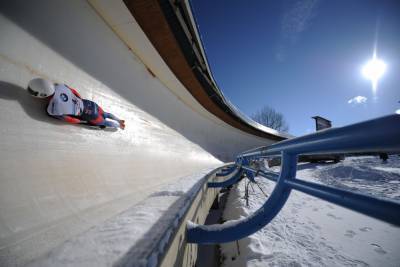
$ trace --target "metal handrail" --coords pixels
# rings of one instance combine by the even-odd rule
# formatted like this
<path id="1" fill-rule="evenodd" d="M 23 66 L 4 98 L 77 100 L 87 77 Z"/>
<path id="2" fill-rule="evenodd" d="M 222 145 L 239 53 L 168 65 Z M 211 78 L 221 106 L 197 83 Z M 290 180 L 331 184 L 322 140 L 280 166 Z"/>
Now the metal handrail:
<path id="1" fill-rule="evenodd" d="M 220 172 L 216 173 L 216 176 L 226 176 L 232 173 L 237 169 L 235 165 L 234 165 L 231 167 L 226 169 L 222 169 Z"/>
<path id="2" fill-rule="evenodd" d="M 277 183 L 272 193 L 260 209 L 245 219 L 226 222 L 220 225 L 200 225 L 189 222 L 187 226 L 187 242 L 192 243 L 203 243 L 207 244 L 229 242 L 243 238 L 259 230 L 271 221 L 279 212 L 286 202 L 292 189 L 305 193 L 395 225 L 400 227 L 400 203 L 371 196 L 296 179 L 297 159 L 300 154 L 348 153 L 373 152 L 389 153 L 400 152 L 400 115 L 391 115 L 339 128 L 334 128 L 301 137 L 283 141 L 267 147 L 262 147 L 247 151 L 239 155 L 236 162 L 239 171 L 243 171 L 265 177 Z M 276 155 L 282 156 L 280 175 L 252 168 L 250 165 L 253 160 Z"/>
<path id="3" fill-rule="evenodd" d="M 230 178 L 224 181 L 220 182 L 208 182 L 207 187 L 210 188 L 226 188 L 238 182 L 242 176 L 244 170 L 238 169 L 236 173 Z"/>

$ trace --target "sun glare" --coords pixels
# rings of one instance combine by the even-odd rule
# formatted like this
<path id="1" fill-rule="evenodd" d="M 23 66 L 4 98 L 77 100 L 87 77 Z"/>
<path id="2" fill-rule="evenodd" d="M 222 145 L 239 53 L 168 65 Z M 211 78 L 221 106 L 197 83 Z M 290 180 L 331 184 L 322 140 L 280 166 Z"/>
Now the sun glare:
<path id="1" fill-rule="evenodd" d="M 362 73 L 364 77 L 372 82 L 372 86 L 374 91 L 376 91 L 377 87 L 378 80 L 382 77 L 386 70 L 386 66 L 385 62 L 375 57 L 374 57 L 364 65 L 362 69 Z"/>
<path id="2" fill-rule="evenodd" d="M 372 81 L 377 80 L 382 77 L 386 70 L 386 64 L 381 60 L 376 58 L 371 60 L 363 67 L 362 71 L 363 75 L 368 79 Z"/>

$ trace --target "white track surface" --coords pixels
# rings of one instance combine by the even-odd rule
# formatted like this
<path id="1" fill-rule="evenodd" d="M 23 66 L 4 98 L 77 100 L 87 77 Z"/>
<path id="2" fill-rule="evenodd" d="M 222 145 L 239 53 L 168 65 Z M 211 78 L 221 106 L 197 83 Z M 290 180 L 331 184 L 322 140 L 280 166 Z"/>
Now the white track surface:
<path id="1" fill-rule="evenodd" d="M 231 160 L 236 153 L 257 146 L 268 144 L 272 142 L 247 134 L 224 123 L 201 107 L 179 82 L 161 59 L 121 1 L 61 1 L 3 1 L 0 5 L 0 174 L 0 265 L 22 265 L 50 250 L 62 242 L 115 215 L 144 199 L 163 185 L 206 168 L 221 165 L 221 160 Z M 25 89 L 29 80 L 35 77 L 43 77 L 75 87 L 84 97 L 96 101 L 106 110 L 126 120 L 126 131 L 104 131 L 62 123 L 46 115 L 43 101 L 31 98 Z M 113 17 L 120 19 L 108 26 Z M 149 67 L 156 76 L 152 76 L 145 67 Z"/>

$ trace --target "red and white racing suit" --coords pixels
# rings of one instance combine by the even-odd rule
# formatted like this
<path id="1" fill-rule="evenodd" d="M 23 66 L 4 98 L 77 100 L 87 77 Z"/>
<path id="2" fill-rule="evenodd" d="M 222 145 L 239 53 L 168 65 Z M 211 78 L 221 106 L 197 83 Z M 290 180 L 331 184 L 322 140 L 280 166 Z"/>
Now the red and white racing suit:
<path id="1" fill-rule="evenodd" d="M 92 125 L 117 128 L 120 127 L 120 119 L 110 113 L 104 112 L 102 108 L 92 101 L 81 98 L 80 94 L 74 89 L 63 84 L 56 84 L 54 93 L 51 97 L 47 109 L 47 113 L 52 116 L 70 123 L 78 124 L 79 123 L 86 123 Z M 110 119 L 115 121 L 105 120 Z"/>
<path id="2" fill-rule="evenodd" d="M 73 117 L 78 117 L 83 113 L 84 105 L 82 99 L 78 92 L 74 89 L 70 88 L 63 84 L 56 84 L 55 87 L 55 91 L 54 95 L 50 98 L 49 104 L 47 108 L 47 113 L 52 116 L 62 119 L 70 123 L 80 123 L 81 120 Z"/>

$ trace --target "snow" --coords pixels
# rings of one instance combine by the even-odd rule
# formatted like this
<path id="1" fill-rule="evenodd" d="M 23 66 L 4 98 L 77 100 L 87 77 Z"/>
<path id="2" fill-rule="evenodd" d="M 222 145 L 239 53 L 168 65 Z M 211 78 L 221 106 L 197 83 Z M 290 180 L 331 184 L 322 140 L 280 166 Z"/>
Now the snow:
<path id="1" fill-rule="evenodd" d="M 65 242 L 40 258 L 27 265 L 31 266 L 110 266 L 114 265 L 137 266 L 157 266 L 160 258 L 182 218 L 194 198 L 203 185 L 209 174 L 215 168 L 208 168 L 196 174 L 184 177 L 177 182 L 169 184 L 140 203 L 112 218 Z"/>
<path id="2" fill-rule="evenodd" d="M 400 229 L 388 224 L 293 190 L 288 201 L 276 218 L 268 225 L 258 232 L 237 242 L 221 244 L 221 250 L 224 266 L 364 266 L 400 266 Z M 400 158 L 396 156 L 391 156 L 386 164 L 374 157 L 362 157 L 346 158 L 343 162 L 336 164 L 302 164 L 298 166 L 297 178 L 329 185 L 392 199 L 396 201 L 400 201 Z M 249 208 L 244 197 L 244 180 L 239 184 L 231 190 L 223 217 L 227 220 L 244 218 L 253 213 L 265 202 L 266 198 L 256 185 L 250 186 Z M 267 195 L 271 193 L 275 184 L 259 176 L 256 180 Z"/>

